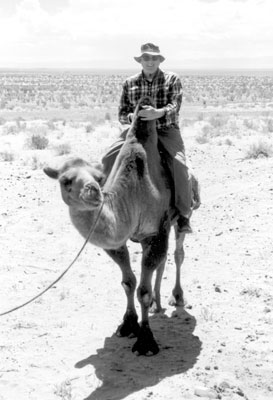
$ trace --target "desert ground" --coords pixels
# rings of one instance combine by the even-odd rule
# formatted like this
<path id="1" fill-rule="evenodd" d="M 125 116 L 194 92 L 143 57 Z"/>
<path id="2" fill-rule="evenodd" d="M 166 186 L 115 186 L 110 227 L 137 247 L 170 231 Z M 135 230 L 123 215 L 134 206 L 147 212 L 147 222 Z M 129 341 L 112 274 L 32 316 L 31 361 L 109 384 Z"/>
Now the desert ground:
<path id="1" fill-rule="evenodd" d="M 242 112 L 226 107 L 210 113 L 208 107 L 192 115 L 192 107 L 187 116 L 182 106 L 181 125 L 189 162 L 200 180 L 202 205 L 192 216 L 193 233 L 186 237 L 185 247 L 186 255 L 182 270 L 182 283 L 186 300 L 185 308 L 175 308 L 167 305 L 175 280 L 173 232 L 170 237 L 168 257 L 161 290 L 164 312 L 150 316 L 150 323 L 161 351 L 154 357 L 136 356 L 130 351 L 135 339 L 116 337 L 115 332 L 122 319 L 125 309 L 125 297 L 121 284 L 120 270 L 101 249 L 88 245 L 70 271 L 51 289 L 36 301 L 12 313 L 1 317 L 1 331 L 0 400 L 43 400 L 175 400 L 180 399 L 273 400 L 273 269 L 273 249 L 272 224 L 273 204 L 272 109 L 253 107 Z M 89 160 L 97 160 L 120 133 L 118 122 L 108 119 L 91 130 L 87 122 L 67 120 L 66 124 L 55 119 L 51 124 L 42 119 L 11 120 L 10 112 L 2 111 L 4 120 L 0 127 L 0 194 L 1 276 L 0 313 L 18 306 L 37 294 L 58 277 L 74 258 L 83 244 L 83 240 L 70 222 L 67 208 L 61 199 L 58 183 L 48 178 L 41 169 L 45 165 L 58 165 L 67 157 L 78 155 Z M 141 248 L 131 241 L 129 245 L 133 268 L 138 278 L 140 271 Z"/>

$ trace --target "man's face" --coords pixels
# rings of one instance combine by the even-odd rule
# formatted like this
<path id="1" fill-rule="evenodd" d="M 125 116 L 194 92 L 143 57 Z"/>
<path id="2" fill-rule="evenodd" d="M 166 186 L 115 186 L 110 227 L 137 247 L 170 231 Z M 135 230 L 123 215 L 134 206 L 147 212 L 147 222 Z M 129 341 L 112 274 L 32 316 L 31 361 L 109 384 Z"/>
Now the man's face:
<path id="1" fill-rule="evenodd" d="M 144 73 L 147 75 L 153 75 L 157 70 L 161 62 L 160 57 L 158 56 L 154 56 L 146 54 L 143 54 L 141 58 L 141 64 L 143 68 Z"/>

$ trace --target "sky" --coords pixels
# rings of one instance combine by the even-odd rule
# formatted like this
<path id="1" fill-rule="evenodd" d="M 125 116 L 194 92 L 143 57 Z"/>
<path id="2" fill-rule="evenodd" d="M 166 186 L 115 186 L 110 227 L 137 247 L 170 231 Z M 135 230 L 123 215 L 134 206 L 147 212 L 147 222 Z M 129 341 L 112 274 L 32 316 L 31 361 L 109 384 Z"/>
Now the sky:
<path id="1" fill-rule="evenodd" d="M 273 68 L 273 0 L 87 0 L 0 0 L 0 68 L 105 68 L 136 69 L 140 67 L 133 58 L 139 55 L 141 44 L 149 42 L 157 44 L 165 58 L 163 69 L 220 69 Z"/>

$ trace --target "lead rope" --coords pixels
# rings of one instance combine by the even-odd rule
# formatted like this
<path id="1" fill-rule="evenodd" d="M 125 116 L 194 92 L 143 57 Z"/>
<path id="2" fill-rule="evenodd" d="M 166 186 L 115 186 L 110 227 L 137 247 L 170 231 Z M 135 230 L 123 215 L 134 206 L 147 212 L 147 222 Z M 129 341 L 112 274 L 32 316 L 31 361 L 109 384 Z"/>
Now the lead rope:
<path id="1" fill-rule="evenodd" d="M 87 237 L 84 243 L 79 251 L 73 260 L 70 264 L 62 273 L 59 277 L 46 288 L 41 292 L 26 302 L 5 312 L 1 313 L 0 312 L 0 316 L 3 316 L 10 313 L 15 311 L 29 304 L 34 301 L 38 298 L 40 297 L 55 285 L 69 270 L 74 264 L 84 249 L 95 229 L 102 211 L 104 203 L 104 199 L 99 210 L 98 214 L 94 223 L 91 227 Z"/>

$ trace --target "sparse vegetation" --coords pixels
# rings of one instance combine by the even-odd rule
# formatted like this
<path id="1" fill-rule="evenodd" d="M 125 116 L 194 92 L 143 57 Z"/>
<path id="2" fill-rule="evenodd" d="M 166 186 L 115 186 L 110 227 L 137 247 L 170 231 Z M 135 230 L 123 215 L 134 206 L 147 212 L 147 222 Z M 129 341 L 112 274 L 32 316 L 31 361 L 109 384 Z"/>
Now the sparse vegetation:
<path id="1" fill-rule="evenodd" d="M 56 154 L 57 155 L 61 156 L 62 155 L 69 154 L 71 151 L 71 147 L 70 143 L 66 142 L 62 142 L 64 143 L 60 143 L 53 146 L 53 148 Z"/>
<path id="2" fill-rule="evenodd" d="M 35 133 L 31 135 L 30 138 L 27 138 L 27 147 L 37 150 L 42 150 L 46 149 L 49 143 L 49 141 L 47 137 L 43 134 Z"/>
<path id="3" fill-rule="evenodd" d="M 259 139 L 259 140 L 249 144 L 249 145 L 246 151 L 245 158 L 248 159 L 256 159 L 262 157 L 272 157 L 273 155 L 273 148 L 272 143 L 265 139 Z"/>
<path id="4" fill-rule="evenodd" d="M 5 150 L 0 152 L 0 158 L 1 160 L 6 162 L 10 162 L 14 161 L 15 157 L 14 151 L 13 153 L 11 150 Z"/>

